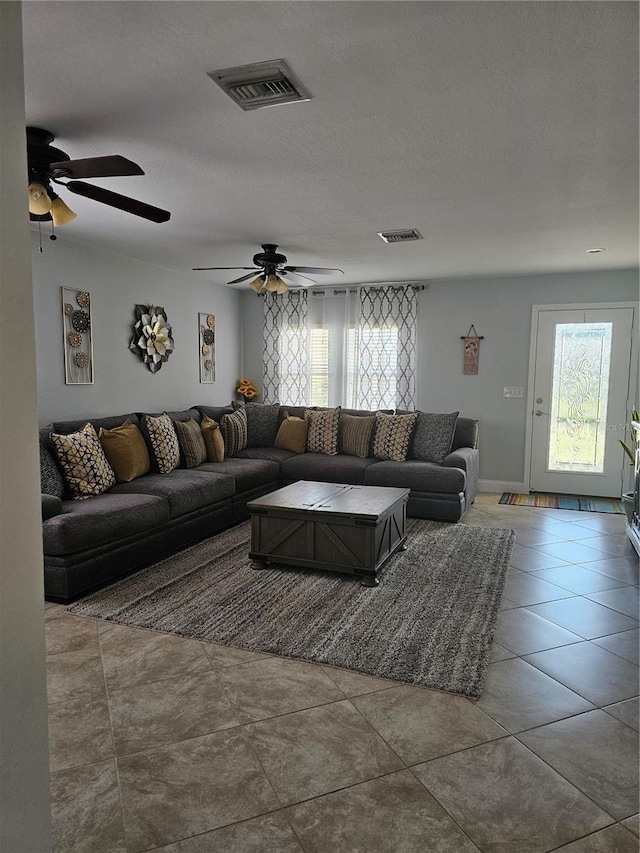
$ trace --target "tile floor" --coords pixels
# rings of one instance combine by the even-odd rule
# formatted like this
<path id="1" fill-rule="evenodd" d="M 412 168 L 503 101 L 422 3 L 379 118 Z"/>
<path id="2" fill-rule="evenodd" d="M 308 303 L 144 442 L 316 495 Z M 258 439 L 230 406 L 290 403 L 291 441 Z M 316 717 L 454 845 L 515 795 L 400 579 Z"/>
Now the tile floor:
<path id="1" fill-rule="evenodd" d="M 483 697 L 477 701 L 353 673 L 71 616 L 61 606 L 47 605 L 51 784 L 55 850 L 61 853 L 120 853 L 153 850 L 165 853 L 453 853 L 543 853 L 635 853 L 639 848 L 638 789 L 638 560 L 624 534 L 624 516 L 500 506 L 496 495 L 481 494 L 464 523 L 517 529 L 517 537 Z"/>

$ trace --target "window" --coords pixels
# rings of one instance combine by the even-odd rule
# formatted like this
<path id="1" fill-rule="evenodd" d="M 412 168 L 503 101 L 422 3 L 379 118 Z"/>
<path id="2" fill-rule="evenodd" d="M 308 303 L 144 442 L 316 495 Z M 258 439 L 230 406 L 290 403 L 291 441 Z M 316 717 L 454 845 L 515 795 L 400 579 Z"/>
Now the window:
<path id="1" fill-rule="evenodd" d="M 312 328 L 310 332 L 310 388 L 309 403 L 313 406 L 329 406 L 329 352 L 330 332 L 328 328 Z"/>
<path id="2" fill-rule="evenodd" d="M 397 395 L 398 349 L 398 329 L 394 327 L 350 329 L 347 334 L 347 396 L 351 406 L 360 407 L 362 400 L 377 400 L 375 408 L 395 408 Z"/>

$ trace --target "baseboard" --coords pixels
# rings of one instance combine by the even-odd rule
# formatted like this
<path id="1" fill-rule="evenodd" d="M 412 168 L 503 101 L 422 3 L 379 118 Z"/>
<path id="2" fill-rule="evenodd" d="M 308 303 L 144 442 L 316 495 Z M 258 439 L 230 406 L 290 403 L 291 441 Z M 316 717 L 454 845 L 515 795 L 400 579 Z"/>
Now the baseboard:
<path id="1" fill-rule="evenodd" d="M 521 494 L 529 492 L 524 482 L 516 482 L 489 480 L 484 480 L 480 479 L 478 482 L 478 492 L 500 493 L 509 492 Z"/>

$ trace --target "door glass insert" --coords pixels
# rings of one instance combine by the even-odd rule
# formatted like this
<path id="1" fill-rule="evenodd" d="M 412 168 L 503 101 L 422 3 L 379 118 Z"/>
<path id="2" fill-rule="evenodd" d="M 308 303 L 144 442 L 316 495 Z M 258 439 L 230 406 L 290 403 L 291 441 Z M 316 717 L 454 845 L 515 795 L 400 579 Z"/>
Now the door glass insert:
<path id="1" fill-rule="evenodd" d="M 549 471 L 566 472 L 584 472 L 599 474 L 604 473 L 604 461 L 612 334 L 613 324 L 609 322 L 594 323 L 569 323 L 556 325 L 554 352 L 548 457 L 547 466 Z"/>

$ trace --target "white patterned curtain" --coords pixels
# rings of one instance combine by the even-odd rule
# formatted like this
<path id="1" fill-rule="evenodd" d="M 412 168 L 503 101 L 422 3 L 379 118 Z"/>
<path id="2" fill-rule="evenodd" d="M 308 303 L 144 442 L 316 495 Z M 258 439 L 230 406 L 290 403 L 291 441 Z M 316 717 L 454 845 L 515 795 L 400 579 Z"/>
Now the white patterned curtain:
<path id="1" fill-rule="evenodd" d="M 359 295 L 359 309 L 356 326 L 354 330 L 352 404 L 358 408 L 388 408 L 415 409 L 415 375 L 417 308 L 417 297 L 415 287 L 384 286 L 380 287 L 361 287 Z"/>
<path id="2" fill-rule="evenodd" d="M 309 404 L 309 340 L 308 317 L 308 294 L 306 290 L 296 290 L 280 295 L 268 292 L 264 297 L 263 368 L 263 399 L 266 404 L 279 403 L 294 406 Z"/>

